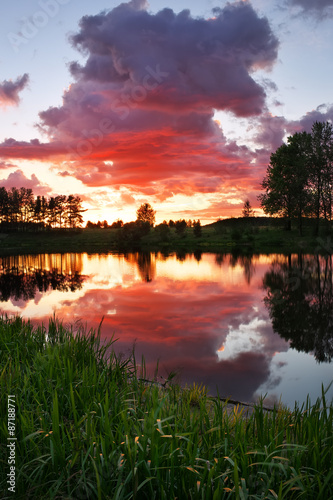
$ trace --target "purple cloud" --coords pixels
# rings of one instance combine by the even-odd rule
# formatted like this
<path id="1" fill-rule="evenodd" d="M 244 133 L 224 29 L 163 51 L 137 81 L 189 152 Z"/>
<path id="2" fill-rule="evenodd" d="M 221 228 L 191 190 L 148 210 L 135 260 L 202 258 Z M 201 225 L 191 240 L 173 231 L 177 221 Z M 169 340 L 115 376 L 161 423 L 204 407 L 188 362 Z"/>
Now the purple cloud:
<path id="1" fill-rule="evenodd" d="M 20 100 L 19 94 L 27 85 L 29 80 L 29 76 L 26 72 L 23 76 L 17 78 L 16 81 L 8 80 L 4 80 L 0 85 L 0 104 L 5 106 L 10 105 L 17 105 Z"/>
<path id="2" fill-rule="evenodd" d="M 253 183 L 253 152 L 247 148 L 227 139 L 223 132 L 223 125 L 215 121 L 215 110 L 224 110 L 241 117 L 259 116 L 266 111 L 266 92 L 273 90 L 266 80 L 258 81 L 253 77 L 257 70 L 270 69 L 276 60 L 279 42 L 265 17 L 260 17 L 249 2 L 239 1 L 214 10 L 211 18 L 194 18 L 188 9 L 178 13 L 166 8 L 155 14 L 147 12 L 147 3 L 142 0 L 133 0 L 95 16 L 86 16 L 81 19 L 78 33 L 71 37 L 71 44 L 86 56 L 85 63 L 74 62 L 69 66 L 74 82 L 64 94 L 62 106 L 48 108 L 40 113 L 40 130 L 48 134 L 49 143 L 31 143 L 7 140 L 0 147 L 0 154 L 5 158 L 35 158 L 44 159 L 57 155 L 71 161 L 63 175 L 71 175 L 85 184 L 94 187 L 107 186 L 124 186 L 141 193 L 149 189 L 164 199 L 172 194 L 182 193 L 192 195 L 194 188 L 204 192 L 212 192 L 237 185 L 248 189 L 248 179 Z"/>
<path id="3" fill-rule="evenodd" d="M 257 159 L 261 155 L 267 156 L 272 152 L 282 145 L 285 136 L 292 135 L 297 132 L 305 131 L 310 133 L 313 125 L 316 121 L 321 122 L 333 122 L 333 105 L 320 104 L 316 109 L 306 113 L 298 120 L 289 121 L 282 116 L 274 116 L 269 113 L 265 113 L 257 119 L 253 119 L 253 125 L 256 132 L 253 138 L 255 142 L 261 145 L 265 149 L 257 150 Z M 265 163 L 263 156 L 260 163 Z"/>
<path id="4" fill-rule="evenodd" d="M 197 130 L 211 122 L 214 109 L 228 110 L 239 116 L 250 116 L 259 114 L 265 108 L 265 89 L 252 78 L 253 71 L 260 68 L 269 68 L 277 58 L 278 41 L 272 31 L 266 18 L 260 18 L 249 2 L 239 2 L 228 4 L 222 9 L 214 9 L 214 17 L 208 19 L 192 17 L 188 9 L 177 14 L 167 7 L 156 14 L 150 14 L 145 10 L 146 2 L 138 0 L 122 4 L 108 12 L 93 16 L 86 16 L 81 19 L 79 32 L 71 38 L 73 46 L 88 56 L 84 66 L 74 61 L 69 68 L 76 81 L 65 95 L 63 107 L 50 108 L 40 114 L 44 128 L 51 134 L 81 135 L 83 122 L 95 128 L 103 117 L 111 118 L 117 129 L 155 129 L 162 124 L 172 128 L 183 123 L 191 113 L 192 129 Z"/>
<path id="5" fill-rule="evenodd" d="M 48 195 L 50 191 L 50 188 L 39 180 L 35 174 L 32 174 L 30 179 L 24 175 L 22 170 L 19 169 L 9 174 L 7 179 L 0 179 L 0 186 L 5 188 L 10 189 L 14 187 L 18 188 L 19 187 L 24 187 L 28 189 L 32 189 L 35 195 Z"/>
<path id="6" fill-rule="evenodd" d="M 333 15 L 333 0 L 288 0 L 289 5 L 303 8 L 302 9 L 303 13 L 307 13 L 316 15 L 317 17 L 322 18 L 325 14 L 325 16 L 329 15 Z"/>

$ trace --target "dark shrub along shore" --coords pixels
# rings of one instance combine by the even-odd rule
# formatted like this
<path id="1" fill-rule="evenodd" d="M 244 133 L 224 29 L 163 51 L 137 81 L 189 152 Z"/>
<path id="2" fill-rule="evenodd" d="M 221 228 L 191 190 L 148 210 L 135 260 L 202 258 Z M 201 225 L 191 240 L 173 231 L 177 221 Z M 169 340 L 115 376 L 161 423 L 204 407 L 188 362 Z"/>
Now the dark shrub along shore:
<path id="1" fill-rule="evenodd" d="M 209 396 L 204 388 L 196 386 L 182 388 L 169 382 L 163 388 L 155 384 L 147 384 L 144 361 L 137 365 L 134 353 L 128 360 L 117 357 L 113 350 L 113 341 L 103 345 L 99 332 L 68 329 L 53 318 L 46 328 L 33 328 L 31 324 L 19 318 L 9 319 L 3 316 L 0 322 L 0 366 L 1 416 L 13 415 L 13 409 L 9 411 L 8 400 L 14 401 L 14 420 L 3 419 L 0 429 L 0 498 L 37 499 L 199 499 L 243 498 L 260 499 L 333 498 L 333 407 L 325 398 L 325 390 L 318 401 L 290 409 L 280 406 L 267 413 L 262 402 L 256 405 L 250 415 L 244 418 L 244 409 L 237 407 L 228 412 L 226 403 Z M 17 438 L 12 452 L 7 446 L 11 425 Z M 16 493 L 8 490 L 11 480 Z M 14 456 L 14 470 L 8 463 Z"/>
<path id="2" fill-rule="evenodd" d="M 37 231 L 5 231 L 0 225 L 0 255 L 32 253 L 53 253 L 74 252 L 115 252 L 134 251 L 173 252 L 178 251 L 193 252 L 197 250 L 204 252 L 229 252 L 234 250 L 238 252 L 249 253 L 267 253 L 332 252 L 333 246 L 332 230 L 331 225 L 323 224 L 318 236 L 314 235 L 314 220 L 307 220 L 303 222 L 303 235 L 299 236 L 297 228 L 287 231 L 285 221 L 277 218 L 252 217 L 222 220 L 202 227 L 185 227 L 181 232 L 175 227 L 170 227 L 166 224 L 160 224 L 153 228 L 142 224 L 133 222 L 118 228 L 53 229 Z"/>

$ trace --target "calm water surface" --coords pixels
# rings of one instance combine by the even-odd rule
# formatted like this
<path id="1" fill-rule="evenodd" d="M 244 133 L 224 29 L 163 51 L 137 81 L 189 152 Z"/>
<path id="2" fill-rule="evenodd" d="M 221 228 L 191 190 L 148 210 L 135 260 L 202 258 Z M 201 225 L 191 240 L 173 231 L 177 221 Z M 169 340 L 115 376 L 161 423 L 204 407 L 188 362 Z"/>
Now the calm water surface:
<path id="1" fill-rule="evenodd" d="M 138 361 L 144 354 L 148 373 L 153 374 L 159 358 L 159 371 L 162 376 L 177 370 L 179 383 L 205 383 L 211 393 L 243 401 L 254 401 L 261 395 L 266 394 L 266 404 L 279 400 L 292 407 L 296 401 L 302 403 L 308 393 L 313 401 L 321 394 L 321 384 L 327 387 L 333 378 L 333 321 L 332 258 L 306 255 L 277 255 L 246 257 L 219 254 L 171 255 L 167 257 L 160 254 L 90 255 L 84 253 L 5 257 L 0 259 L 0 312 L 19 315 L 45 325 L 53 312 L 66 323 L 82 322 L 89 327 L 97 328 L 103 316 L 102 336 L 107 339 L 116 336 L 115 350 L 128 355 L 134 346 Z M 333 388 L 328 393 L 329 399 L 333 398 Z"/>

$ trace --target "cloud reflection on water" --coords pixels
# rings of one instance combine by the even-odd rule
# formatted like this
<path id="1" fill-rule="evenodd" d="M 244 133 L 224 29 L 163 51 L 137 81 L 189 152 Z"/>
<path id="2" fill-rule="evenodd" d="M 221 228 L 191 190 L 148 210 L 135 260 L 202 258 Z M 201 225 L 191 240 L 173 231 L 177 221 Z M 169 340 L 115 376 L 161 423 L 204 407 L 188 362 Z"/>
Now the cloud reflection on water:
<path id="1" fill-rule="evenodd" d="M 48 289 L 35 295 L 37 300 L 30 298 L 16 300 L 12 299 L 0 304 L 0 309 L 8 313 L 19 313 L 25 317 L 33 317 L 35 321 L 47 323 L 49 316 L 55 310 L 58 317 L 69 323 L 79 320 L 91 327 L 97 328 L 103 316 L 102 337 L 109 340 L 113 335 L 118 339 L 114 346 L 117 351 L 128 355 L 135 343 L 138 362 L 144 354 L 148 374 L 153 375 L 158 358 L 161 375 L 165 376 L 176 369 L 182 382 L 206 384 L 211 392 L 218 390 L 220 396 L 247 401 L 255 399 L 261 387 L 273 398 L 278 398 L 282 375 L 286 370 L 284 361 L 276 362 L 276 357 L 289 351 L 289 343 L 273 332 L 267 309 L 264 304 L 262 283 L 276 256 L 247 258 L 208 254 L 203 254 L 199 263 L 194 256 L 186 256 L 185 260 L 179 261 L 174 254 L 166 258 L 159 254 L 93 255 L 82 254 L 78 262 L 83 277 L 80 289 L 72 291 Z M 75 260 L 67 259 L 57 261 L 65 273 L 76 274 Z"/>

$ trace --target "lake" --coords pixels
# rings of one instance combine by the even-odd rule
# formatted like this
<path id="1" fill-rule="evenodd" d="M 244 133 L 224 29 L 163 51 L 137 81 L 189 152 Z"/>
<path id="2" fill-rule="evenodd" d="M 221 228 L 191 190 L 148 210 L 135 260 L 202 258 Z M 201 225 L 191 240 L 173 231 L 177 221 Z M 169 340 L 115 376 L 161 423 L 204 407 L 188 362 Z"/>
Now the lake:
<path id="1" fill-rule="evenodd" d="M 128 357 L 134 346 L 138 363 L 144 355 L 148 375 L 152 376 L 159 359 L 159 375 L 165 378 L 173 371 L 177 373 L 176 382 L 184 383 L 206 384 L 210 393 L 246 402 L 256 401 L 260 395 L 266 395 L 265 404 L 271 404 L 279 400 L 293 408 L 295 401 L 303 403 L 308 393 L 313 401 L 321 394 L 322 383 L 326 388 L 333 379 L 333 298 L 332 257 L 313 255 L 268 255 L 248 256 L 205 253 L 164 255 L 160 253 L 98 254 L 68 254 L 64 253 L 0 257 L 0 312 L 9 315 L 18 314 L 38 324 L 47 324 L 48 318 L 54 314 L 66 324 L 87 324 L 88 328 L 97 328 L 103 317 L 102 334 L 103 339 L 117 338 L 114 349 Z M 333 396 L 333 387 L 328 392 L 329 401 Z"/>

